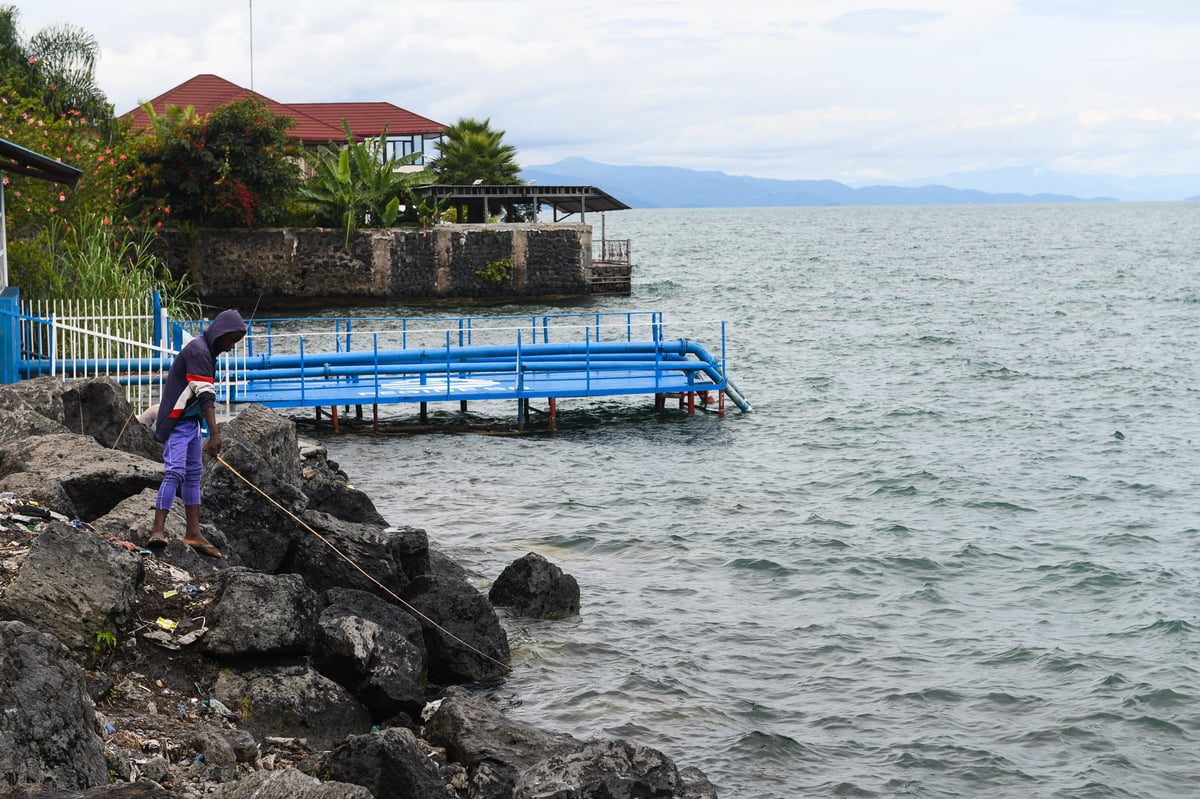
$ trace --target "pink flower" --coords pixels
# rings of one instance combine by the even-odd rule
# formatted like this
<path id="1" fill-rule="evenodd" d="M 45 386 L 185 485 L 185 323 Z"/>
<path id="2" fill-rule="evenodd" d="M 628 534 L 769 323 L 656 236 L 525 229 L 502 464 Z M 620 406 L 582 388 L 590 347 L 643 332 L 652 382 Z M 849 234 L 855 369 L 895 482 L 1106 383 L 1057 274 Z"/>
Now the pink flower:
<path id="1" fill-rule="evenodd" d="M 64 193 L 60 193 L 59 198 L 60 202 L 65 202 L 65 195 Z"/>

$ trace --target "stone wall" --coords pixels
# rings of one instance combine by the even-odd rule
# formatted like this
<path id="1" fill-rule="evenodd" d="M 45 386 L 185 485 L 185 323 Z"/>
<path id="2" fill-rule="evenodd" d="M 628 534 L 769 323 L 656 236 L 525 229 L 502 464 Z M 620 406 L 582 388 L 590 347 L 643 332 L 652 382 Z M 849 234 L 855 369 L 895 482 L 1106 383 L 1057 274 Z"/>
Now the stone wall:
<path id="1" fill-rule="evenodd" d="M 359 230 L 345 247 L 344 232 L 325 229 L 203 230 L 190 234 L 174 231 L 163 234 L 161 251 L 174 275 L 186 274 L 206 303 L 213 305 L 258 305 L 279 308 L 340 304 L 403 302 L 499 302 L 584 296 L 594 292 L 590 284 L 592 273 L 592 231 L 589 225 L 498 225 L 438 225 L 425 232 L 409 229 Z"/>

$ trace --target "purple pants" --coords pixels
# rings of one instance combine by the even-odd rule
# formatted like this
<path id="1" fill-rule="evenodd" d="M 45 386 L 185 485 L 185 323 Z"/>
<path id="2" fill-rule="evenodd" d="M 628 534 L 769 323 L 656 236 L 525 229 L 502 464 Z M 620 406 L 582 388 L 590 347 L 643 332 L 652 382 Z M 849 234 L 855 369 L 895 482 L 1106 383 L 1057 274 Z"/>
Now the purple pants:
<path id="1" fill-rule="evenodd" d="M 199 420 L 189 419 L 180 422 L 173 430 L 164 446 L 164 476 L 157 495 L 155 506 L 156 510 L 169 510 L 178 494 L 182 498 L 184 506 L 201 505 L 202 450 L 202 442 Z"/>

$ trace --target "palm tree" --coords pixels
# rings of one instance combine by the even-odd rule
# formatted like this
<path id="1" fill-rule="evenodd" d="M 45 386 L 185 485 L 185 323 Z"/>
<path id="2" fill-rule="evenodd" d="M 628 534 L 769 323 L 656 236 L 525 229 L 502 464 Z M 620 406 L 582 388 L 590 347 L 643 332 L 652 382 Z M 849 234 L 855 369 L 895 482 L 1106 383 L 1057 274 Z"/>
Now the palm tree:
<path id="1" fill-rule="evenodd" d="M 478 182 L 493 185 L 520 185 L 523 181 L 518 177 L 521 168 L 516 162 L 516 148 L 502 143 L 504 132 L 490 129 L 490 119 L 479 121 L 472 118 L 463 118 L 445 131 L 444 138 L 438 145 L 439 154 L 433 161 L 430 167 L 438 183 L 445 185 L 468 185 Z"/>
<path id="2" fill-rule="evenodd" d="M 27 42 L 22 41 L 17 20 L 19 11 L 14 5 L 0 6 L 0 67 L 6 79 L 29 96 L 40 97 L 47 110 L 54 115 L 77 112 L 89 120 L 104 122 L 113 119 L 113 110 L 96 81 L 95 69 L 100 52 L 100 45 L 93 35 L 84 29 L 73 25 L 51 26 L 40 31 Z"/>

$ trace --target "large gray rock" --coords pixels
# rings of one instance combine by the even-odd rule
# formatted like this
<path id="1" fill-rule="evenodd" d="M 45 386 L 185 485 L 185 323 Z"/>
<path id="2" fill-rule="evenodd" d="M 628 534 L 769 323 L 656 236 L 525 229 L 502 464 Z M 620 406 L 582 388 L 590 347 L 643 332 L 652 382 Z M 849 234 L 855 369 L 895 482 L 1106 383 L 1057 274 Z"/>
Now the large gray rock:
<path id="1" fill-rule="evenodd" d="M 309 502 L 302 491 L 298 445 L 294 424 L 264 406 L 250 404 L 237 417 L 221 425 L 222 441 L 221 457 L 254 486 L 249 485 L 215 460 L 206 460 L 202 489 L 205 498 L 201 517 L 225 532 L 230 556 L 240 563 L 263 572 L 275 573 L 299 538 L 308 534 L 269 500 L 273 500 L 293 514 L 300 514 Z"/>
<path id="2" fill-rule="evenodd" d="M 279 570 L 299 573 L 314 590 L 324 590 L 335 587 L 354 588 L 387 596 L 386 592 L 359 570 L 356 565 L 392 592 L 400 593 L 409 581 L 401 566 L 393 549 L 394 538 L 378 526 L 341 520 L 322 512 L 306 511 L 300 516 L 320 537 L 307 531 L 297 540 L 291 554 L 281 564 Z"/>
<path id="3" fill-rule="evenodd" d="M 156 490 L 146 489 L 139 494 L 124 500 L 103 516 L 92 521 L 94 527 L 120 540 L 130 541 L 144 547 L 152 530 Z M 238 564 L 230 557 L 215 559 L 201 555 L 182 543 L 186 530 L 185 513 L 181 502 L 176 501 L 168 513 L 165 530 L 169 540 L 168 547 L 158 556 L 200 579 L 212 579 L 219 569 Z M 202 524 L 201 528 L 206 538 L 220 549 L 224 547 L 226 539 L 223 532 L 209 524 Z"/>
<path id="4" fill-rule="evenodd" d="M 65 426 L 48 418 L 36 410 L 23 404 L 14 404 L 13 408 L 0 406 L 0 448 L 11 442 L 35 436 L 70 432 Z"/>
<path id="5" fill-rule="evenodd" d="M 489 592 L 489 599 L 494 605 L 511 608 L 520 615 L 535 618 L 561 618 L 580 613 L 580 592 L 578 584 L 574 577 L 564 573 L 562 569 L 537 553 L 530 553 L 508 565 L 493 584 Z"/>
<path id="6" fill-rule="evenodd" d="M 0 477 L 17 472 L 25 472 L 43 479 L 57 481 L 63 488 L 83 521 L 90 521 L 104 515 L 123 500 L 148 488 L 157 489 L 162 479 L 163 465 L 142 457 L 102 446 L 89 436 L 69 434 L 51 434 L 9 443 L 0 462 Z"/>
<path id="7" fill-rule="evenodd" d="M 319 596 L 309 589 L 297 574 L 270 575 L 235 566 L 221 572 L 214 588 L 214 601 L 208 617 L 209 632 L 202 640 L 202 651 L 220 657 L 283 656 L 306 653 L 314 636 L 320 605 Z"/>
<path id="8" fill-rule="evenodd" d="M 40 785 L 34 786 L 18 786 L 2 793 L 3 799 L 174 799 L 175 794 L 149 779 L 140 779 L 134 783 L 117 783 L 95 787 L 85 790 L 63 790 Z"/>
<path id="9" fill-rule="evenodd" d="M 439 559 L 433 558 L 431 562 L 432 574 L 420 576 L 411 582 L 402 596 L 419 614 L 430 659 L 429 669 L 430 679 L 443 684 L 466 682 L 493 682 L 501 680 L 507 674 L 510 653 L 507 635 L 488 599 L 464 578 L 459 567 L 443 568 Z"/>
<path id="10" fill-rule="evenodd" d="M 0 386 L 0 408 L 11 410 L 22 407 L 33 410 L 50 420 L 60 425 L 64 423 L 62 395 L 65 385 L 62 379 L 57 377 L 44 377 Z"/>
<path id="11" fill-rule="evenodd" d="M 378 512 L 369 496 L 350 485 L 348 477 L 335 463 L 328 460 L 327 450 L 321 445 L 306 441 L 302 443 L 300 450 L 303 490 L 309 499 L 308 509 L 325 513 L 342 520 L 384 527 L 388 524 Z"/>
<path id="12" fill-rule="evenodd" d="M 417 720 L 425 701 L 424 691 L 427 659 L 420 625 L 412 615 L 397 605 L 365 592 L 348 589 L 336 589 L 328 592 L 328 606 L 321 612 L 313 648 L 313 660 L 321 672 L 349 689 L 369 708 L 376 719 L 386 719 L 404 713 Z"/>
<path id="13" fill-rule="evenodd" d="M 256 771 L 237 781 L 224 784 L 218 788 L 215 795 L 227 799 L 379 799 L 363 786 L 337 782 L 324 782 L 290 768 L 276 771 Z"/>
<path id="14" fill-rule="evenodd" d="M 9 785 L 28 783 L 43 784 L 65 789 L 83 789 L 108 783 L 108 775 L 101 737 L 97 735 L 94 707 L 86 691 L 83 671 L 70 659 L 66 649 L 51 636 L 33 629 L 20 622 L 0 622 L 0 731 L 0 782 Z"/>
<path id="15" fill-rule="evenodd" d="M 682 799 L 684 787 L 675 764 L 659 751 L 620 740 L 588 742 L 576 748 L 554 754 L 521 773 L 514 786 L 513 799 L 544 799 L 551 796 L 557 799 L 646 799 L 651 796 L 666 799 Z"/>
<path id="16" fill-rule="evenodd" d="M 447 795 L 447 789 L 436 768 L 421 748 L 411 731 L 401 728 L 392 728 L 359 736 L 352 736 L 332 751 L 329 761 L 330 779 L 357 784 L 366 787 L 376 799 L 444 799 Z"/>
<path id="17" fill-rule="evenodd" d="M 120 450 L 158 461 L 162 458 L 163 447 L 154 437 L 153 432 L 136 418 L 137 411 L 131 407 L 121 386 L 110 378 L 102 377 L 69 382 L 64 385 L 61 397 L 62 405 L 62 422 L 72 432 L 91 436 L 103 446 Z"/>
<path id="18" fill-rule="evenodd" d="M 33 542 L 13 581 L 0 602 L 0 617 L 23 621 L 38 629 L 55 635 L 61 642 L 77 652 L 89 652 L 95 644 L 99 632 L 115 633 L 128 624 L 136 589 L 143 577 L 143 564 L 139 556 L 114 545 L 92 533 L 60 522 L 51 522 Z"/>
<path id="19" fill-rule="evenodd" d="M 217 698 L 228 707 L 245 714 L 244 726 L 261 735 L 304 738 L 315 748 L 327 749 L 346 736 L 363 733 L 371 728 L 371 716 L 367 709 L 344 688 L 303 663 L 294 665 L 261 667 L 241 672 L 225 669 L 219 675 L 214 692 Z"/>
<path id="20" fill-rule="evenodd" d="M 551 753 L 578 746 L 578 741 L 569 735 L 550 733 L 510 719 L 491 703 L 462 687 L 450 687 L 425 725 L 425 736 L 432 744 L 445 748 L 449 760 L 472 768 L 488 762 L 506 764 L 520 770 L 530 767 Z"/>

